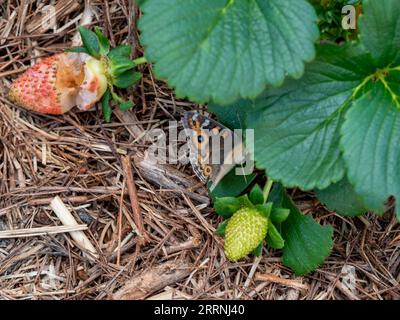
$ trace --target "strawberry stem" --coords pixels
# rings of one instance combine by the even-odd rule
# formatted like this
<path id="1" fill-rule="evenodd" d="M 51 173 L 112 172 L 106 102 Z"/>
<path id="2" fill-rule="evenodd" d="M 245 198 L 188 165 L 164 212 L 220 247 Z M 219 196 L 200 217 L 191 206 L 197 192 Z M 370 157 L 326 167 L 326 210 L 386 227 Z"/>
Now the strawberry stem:
<path id="1" fill-rule="evenodd" d="M 273 180 L 269 178 L 268 178 L 267 182 L 263 190 L 264 199 L 264 203 L 267 202 L 269 194 L 273 184 Z"/>
<path id="2" fill-rule="evenodd" d="M 133 62 L 137 65 L 143 64 L 147 62 L 147 59 L 144 57 L 140 57 L 138 58 L 133 60 Z"/>

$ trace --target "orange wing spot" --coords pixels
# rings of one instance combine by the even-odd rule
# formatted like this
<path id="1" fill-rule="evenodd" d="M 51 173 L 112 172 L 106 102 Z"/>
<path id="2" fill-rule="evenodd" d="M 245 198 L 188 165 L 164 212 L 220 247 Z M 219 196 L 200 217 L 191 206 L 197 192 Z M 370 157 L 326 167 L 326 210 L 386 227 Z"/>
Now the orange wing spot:
<path id="1" fill-rule="evenodd" d="M 212 174 L 212 170 L 211 166 L 208 165 L 204 167 L 204 175 L 206 176 L 210 176 Z"/>

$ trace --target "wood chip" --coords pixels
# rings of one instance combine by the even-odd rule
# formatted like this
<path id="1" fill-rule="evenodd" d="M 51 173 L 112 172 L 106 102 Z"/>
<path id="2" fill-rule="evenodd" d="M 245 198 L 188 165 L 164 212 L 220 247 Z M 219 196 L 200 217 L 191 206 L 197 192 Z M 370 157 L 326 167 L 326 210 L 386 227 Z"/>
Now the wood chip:
<path id="1" fill-rule="evenodd" d="M 63 224 L 63 225 L 76 227 L 78 224 L 77 222 L 65 205 L 62 201 L 60 197 L 56 196 L 52 201 L 50 205 L 54 212 Z M 88 252 L 94 256 L 94 257 L 98 257 L 96 250 L 92 244 L 83 231 L 74 231 L 69 233 L 72 237 L 80 248 Z"/>
<path id="2" fill-rule="evenodd" d="M 263 281 L 276 283 L 285 286 L 302 290 L 308 290 L 309 288 L 308 284 L 304 284 L 300 281 L 302 280 L 294 280 L 283 278 L 273 274 L 261 273 L 256 273 L 255 277 L 255 281 Z"/>
<path id="3" fill-rule="evenodd" d="M 0 231 L 0 239 L 15 238 L 29 237 L 63 233 L 69 232 L 82 231 L 87 229 L 87 225 L 77 225 L 75 226 L 57 226 L 39 227 L 35 228 L 23 229 L 10 230 Z"/>

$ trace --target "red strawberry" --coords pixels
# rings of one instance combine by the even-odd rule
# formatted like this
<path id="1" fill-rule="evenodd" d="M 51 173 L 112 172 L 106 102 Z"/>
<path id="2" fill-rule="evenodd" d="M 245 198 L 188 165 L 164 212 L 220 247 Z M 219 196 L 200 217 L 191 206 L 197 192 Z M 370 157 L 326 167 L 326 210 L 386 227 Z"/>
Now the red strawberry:
<path id="1" fill-rule="evenodd" d="M 9 94 L 10 99 L 22 107 L 31 110 L 42 113 L 51 114 L 62 114 L 68 111 L 76 105 L 83 110 L 89 110 L 96 102 L 100 100 L 107 88 L 107 81 L 102 62 L 84 53 L 62 53 L 44 59 L 30 68 L 12 83 Z"/>

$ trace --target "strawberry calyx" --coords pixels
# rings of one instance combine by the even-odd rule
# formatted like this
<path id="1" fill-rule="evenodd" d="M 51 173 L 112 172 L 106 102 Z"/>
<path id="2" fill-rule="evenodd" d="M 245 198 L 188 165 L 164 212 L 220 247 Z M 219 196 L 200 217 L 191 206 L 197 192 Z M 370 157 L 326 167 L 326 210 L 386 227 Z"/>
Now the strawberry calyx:
<path id="1" fill-rule="evenodd" d="M 97 101 L 101 99 L 103 116 L 106 122 L 110 121 L 112 110 L 110 103 L 112 100 L 122 110 L 128 110 L 134 106 L 133 101 L 126 101 L 118 95 L 115 88 L 125 89 L 136 84 L 141 79 L 142 74 L 134 69 L 139 65 L 148 61 L 143 57 L 133 60 L 129 59 L 132 53 L 132 47 L 129 45 L 120 45 L 114 48 L 111 48 L 109 41 L 99 27 L 95 27 L 94 32 L 80 25 L 79 30 L 83 43 L 83 47 L 68 48 L 67 52 L 85 53 L 90 55 L 91 59 L 86 62 L 86 66 L 88 73 L 94 75 L 98 82 L 100 95 Z M 90 94 L 90 87 L 84 87 L 80 94 L 83 98 L 79 101 L 78 105 L 81 109 L 86 110 L 91 107 L 90 103 L 82 103 Z"/>

